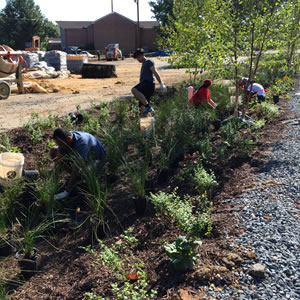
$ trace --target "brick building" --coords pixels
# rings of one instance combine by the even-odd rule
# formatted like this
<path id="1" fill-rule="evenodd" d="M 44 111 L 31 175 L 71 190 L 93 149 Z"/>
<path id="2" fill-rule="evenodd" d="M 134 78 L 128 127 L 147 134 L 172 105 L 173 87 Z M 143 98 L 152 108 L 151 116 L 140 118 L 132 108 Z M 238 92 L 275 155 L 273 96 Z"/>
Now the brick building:
<path id="1" fill-rule="evenodd" d="M 157 32 L 156 28 L 160 24 L 156 21 L 139 21 L 139 30 L 136 22 L 116 12 L 113 12 L 95 21 L 56 21 L 60 29 L 62 50 L 69 46 L 76 46 L 91 49 L 98 49 L 102 51 L 109 44 L 114 43 L 118 43 L 121 49 L 125 55 L 133 51 L 138 47 L 143 47 L 147 51 L 151 51 L 156 50 L 156 44 Z"/>

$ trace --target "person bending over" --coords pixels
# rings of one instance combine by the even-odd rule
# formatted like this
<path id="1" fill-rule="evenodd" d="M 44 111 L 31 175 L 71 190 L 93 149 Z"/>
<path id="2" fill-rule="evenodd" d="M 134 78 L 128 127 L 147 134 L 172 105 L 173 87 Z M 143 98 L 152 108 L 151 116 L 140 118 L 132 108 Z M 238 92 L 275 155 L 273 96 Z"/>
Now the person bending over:
<path id="1" fill-rule="evenodd" d="M 166 87 L 162 81 L 161 78 L 156 69 L 153 61 L 145 57 L 144 51 L 141 47 L 140 49 L 135 50 L 134 57 L 138 62 L 142 63 L 140 74 L 140 81 L 137 85 L 132 88 L 132 93 L 136 98 L 139 102 L 143 115 L 146 116 L 152 112 L 154 112 L 150 104 L 150 97 L 154 94 L 155 88 L 155 83 L 154 76 L 159 83 L 162 90 L 164 92 L 166 91 Z"/>
<path id="2" fill-rule="evenodd" d="M 250 92 L 251 94 L 251 98 L 256 96 L 259 103 L 265 101 L 265 91 L 264 87 L 260 84 L 252 81 L 253 82 L 249 82 L 248 78 L 243 78 L 240 83 L 240 84 L 245 90 L 247 86 L 247 94 L 248 96 Z"/>
<path id="3" fill-rule="evenodd" d="M 76 167 L 76 161 L 81 159 L 87 163 L 87 165 L 91 163 L 95 167 L 99 166 L 101 161 L 105 159 L 106 152 L 102 144 L 95 137 L 90 134 L 85 132 L 75 131 L 69 131 L 65 129 L 61 128 L 54 129 L 53 138 L 57 146 L 50 148 L 50 158 L 57 162 L 63 157 L 68 156 L 71 162 L 70 167 L 64 165 L 67 171 L 70 172 L 70 177 L 67 182 L 65 191 L 61 193 L 55 195 L 55 199 L 62 199 L 68 196 L 70 192 L 75 185 L 80 175 L 78 171 L 78 164 Z"/>
<path id="4" fill-rule="evenodd" d="M 190 99 L 190 103 L 193 103 L 196 107 L 201 105 L 203 104 L 207 104 L 213 108 L 214 109 L 215 109 L 217 105 L 216 104 L 210 97 L 210 93 L 209 89 L 212 83 L 212 80 L 210 79 L 205 79 L 202 85 L 193 95 Z"/>

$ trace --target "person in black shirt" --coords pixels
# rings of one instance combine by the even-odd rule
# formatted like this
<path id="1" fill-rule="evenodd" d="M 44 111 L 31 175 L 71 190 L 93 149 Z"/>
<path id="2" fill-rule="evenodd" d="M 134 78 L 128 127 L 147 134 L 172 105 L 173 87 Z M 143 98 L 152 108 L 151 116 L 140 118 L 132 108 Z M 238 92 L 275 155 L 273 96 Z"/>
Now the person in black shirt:
<path id="1" fill-rule="evenodd" d="M 153 61 L 149 59 L 146 59 L 143 48 L 138 48 L 134 54 L 134 58 L 138 60 L 142 65 L 140 75 L 140 83 L 133 87 L 131 91 L 136 98 L 139 102 L 143 115 L 146 116 L 152 112 L 153 112 L 153 108 L 149 104 L 151 96 L 154 94 L 155 88 L 155 83 L 154 76 L 160 84 L 160 86 L 163 92 L 166 92 L 166 87 L 162 81 L 156 69 Z"/>

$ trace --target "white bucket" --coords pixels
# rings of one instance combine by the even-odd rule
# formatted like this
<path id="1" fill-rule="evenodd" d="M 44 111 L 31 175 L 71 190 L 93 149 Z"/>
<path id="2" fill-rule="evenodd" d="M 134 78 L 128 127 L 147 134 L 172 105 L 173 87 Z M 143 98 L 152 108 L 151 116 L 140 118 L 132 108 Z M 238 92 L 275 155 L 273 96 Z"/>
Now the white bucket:
<path id="1" fill-rule="evenodd" d="M 150 135 L 152 132 L 154 128 L 155 121 L 154 117 L 143 117 L 145 118 L 140 118 L 140 129 L 142 133 L 142 135 L 146 137 Z"/>
<path id="2" fill-rule="evenodd" d="M 7 152 L 0 154 L 0 177 L 1 179 L 10 180 L 14 179 L 19 178 L 22 176 L 22 172 L 24 163 L 24 158 L 23 154 L 20 153 L 16 153 Z"/>
<path id="3" fill-rule="evenodd" d="M 236 96 L 230 96 L 230 101 L 232 105 L 234 105 L 236 100 Z M 241 105 L 242 103 L 242 96 L 238 96 L 238 104 Z"/>

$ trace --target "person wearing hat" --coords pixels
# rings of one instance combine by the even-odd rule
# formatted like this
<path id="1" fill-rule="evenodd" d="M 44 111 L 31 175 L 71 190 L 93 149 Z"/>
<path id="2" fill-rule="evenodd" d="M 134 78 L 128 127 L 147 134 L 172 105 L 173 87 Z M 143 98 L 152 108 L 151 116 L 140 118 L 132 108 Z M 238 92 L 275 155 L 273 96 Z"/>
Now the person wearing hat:
<path id="1" fill-rule="evenodd" d="M 134 57 L 138 62 L 142 63 L 140 74 L 140 81 L 137 85 L 132 88 L 131 92 L 139 102 L 139 106 L 141 107 L 143 115 L 146 116 L 152 112 L 153 112 L 153 108 L 151 106 L 149 102 L 151 97 L 154 93 L 155 89 L 155 83 L 154 76 L 159 83 L 162 90 L 164 92 L 166 91 L 166 87 L 162 81 L 161 78 L 156 69 L 154 63 L 151 59 L 146 59 L 143 48 L 139 48 L 134 52 Z"/>
<path id="2" fill-rule="evenodd" d="M 217 105 L 210 97 L 210 93 L 209 89 L 212 83 L 212 80 L 210 79 L 205 79 L 203 83 L 198 90 L 197 89 L 191 98 L 190 98 L 189 102 L 194 104 L 196 107 L 202 104 L 207 104 L 210 106 L 214 109 L 215 109 Z"/>
<path id="3" fill-rule="evenodd" d="M 75 131 L 69 131 L 63 128 L 54 129 L 53 138 L 57 146 L 50 148 L 50 158 L 57 162 L 66 155 L 70 157 L 71 164 L 71 168 L 69 168 L 65 165 L 66 169 L 70 172 L 71 176 L 67 182 L 65 191 L 55 195 L 55 199 L 59 200 L 67 197 L 74 186 L 77 180 L 79 179 L 78 166 L 76 167 L 73 162 L 76 160 L 81 159 L 87 163 L 87 166 L 91 162 L 96 168 L 100 163 L 105 158 L 106 152 L 102 144 L 95 137 L 90 134 L 85 132 Z"/>
<path id="4" fill-rule="evenodd" d="M 240 82 L 240 84 L 245 90 L 247 86 L 247 94 L 248 96 L 250 92 L 251 94 L 251 98 L 256 96 L 259 103 L 260 103 L 263 101 L 265 101 L 265 91 L 264 87 L 260 84 L 253 81 L 249 81 L 247 77 L 246 79 L 244 76 Z"/>

